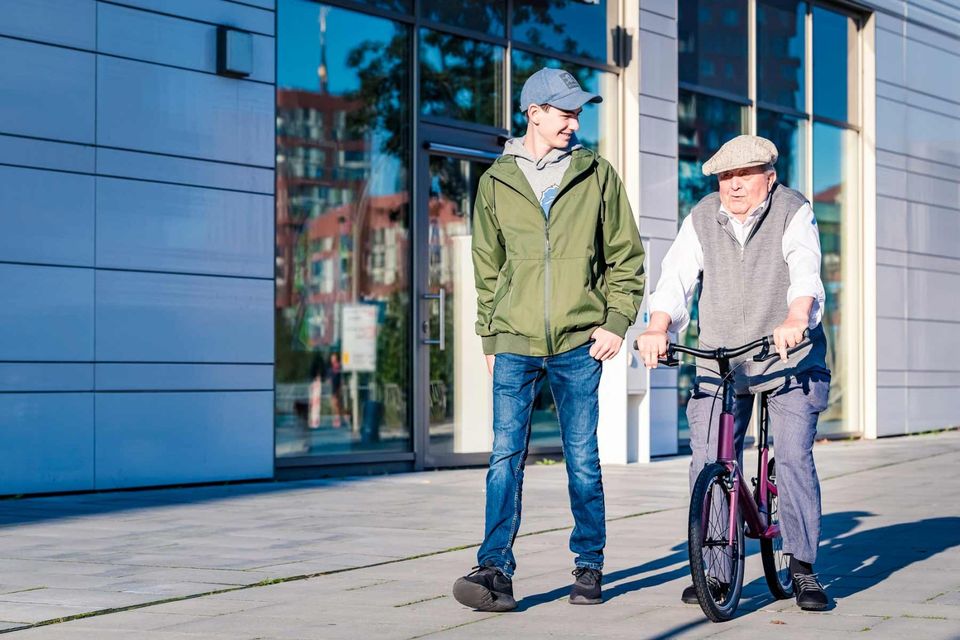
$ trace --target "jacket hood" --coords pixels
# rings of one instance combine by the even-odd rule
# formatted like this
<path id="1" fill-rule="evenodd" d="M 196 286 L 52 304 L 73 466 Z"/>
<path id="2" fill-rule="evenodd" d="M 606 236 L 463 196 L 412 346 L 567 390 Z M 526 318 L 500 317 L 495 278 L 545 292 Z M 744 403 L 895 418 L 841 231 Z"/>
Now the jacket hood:
<path id="1" fill-rule="evenodd" d="M 558 148 L 551 149 L 547 154 L 538 160 L 534 158 L 524 145 L 524 137 L 511 138 L 506 141 L 504 148 L 503 155 L 508 156 L 514 156 L 518 163 L 524 161 L 529 163 L 539 170 L 547 166 L 561 161 L 577 149 L 583 148 L 579 142 L 575 135 L 571 137 L 570 144 L 565 148 L 560 149 Z"/>

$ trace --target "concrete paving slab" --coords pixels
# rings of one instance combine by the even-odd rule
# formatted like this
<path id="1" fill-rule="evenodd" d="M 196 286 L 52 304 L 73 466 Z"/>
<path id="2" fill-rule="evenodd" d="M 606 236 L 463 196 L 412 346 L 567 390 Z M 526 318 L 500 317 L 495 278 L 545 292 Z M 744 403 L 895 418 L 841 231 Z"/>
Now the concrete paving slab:
<path id="1" fill-rule="evenodd" d="M 684 536 L 687 494 L 686 457 L 604 469 L 608 522 L 604 605 L 576 608 L 566 603 L 573 557 L 567 548 L 571 525 L 563 465 L 530 465 L 525 482 L 524 523 L 517 542 L 519 611 L 506 614 L 477 613 L 460 606 L 450 596 L 452 581 L 472 567 L 483 524 L 483 470 L 475 469 L 365 478 L 226 486 L 0 501 L 0 631 L 111 606 L 147 606 L 14 632 L 26 638 L 232 638 L 489 638 L 493 636 L 539 638 L 741 638 L 768 631 L 779 638 L 843 638 L 862 630 L 877 638 L 948 638 L 960 621 L 960 517 L 942 506 L 960 504 L 960 480 L 937 471 L 960 465 L 960 433 L 816 445 L 824 499 L 823 543 L 817 567 L 837 606 L 822 614 L 800 612 L 792 601 L 775 601 L 766 590 L 756 545 L 749 544 L 744 595 L 737 619 L 720 625 L 707 622 L 698 607 L 679 603 L 679 592 L 689 583 Z M 151 603 L 236 585 L 251 587 L 159 604 Z M 41 585 L 40 596 L 22 590 Z"/>

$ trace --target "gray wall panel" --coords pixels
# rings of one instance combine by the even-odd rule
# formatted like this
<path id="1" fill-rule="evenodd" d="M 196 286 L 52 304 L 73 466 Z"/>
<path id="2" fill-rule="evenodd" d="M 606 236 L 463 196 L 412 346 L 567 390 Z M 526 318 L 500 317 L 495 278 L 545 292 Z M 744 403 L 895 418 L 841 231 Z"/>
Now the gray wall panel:
<path id="1" fill-rule="evenodd" d="M 0 363 L 0 392 L 74 391 L 94 391 L 94 365 L 90 363 L 9 363 Z"/>
<path id="2" fill-rule="evenodd" d="M 55 491 L 87 490 L 94 488 L 94 448 L 93 393 L 76 394 L 68 393 L 46 394 L 33 393 L 29 394 L 0 394 L 0 467 L 0 495 Z"/>
<path id="3" fill-rule="evenodd" d="M 97 330 L 96 359 L 102 361 L 145 362 L 168 362 L 273 363 L 273 281 L 112 271 L 97 271 Z"/>
<path id="4" fill-rule="evenodd" d="M 275 182 L 273 169 L 241 166 L 201 160 L 196 160 L 151 154 L 98 148 L 96 155 L 99 175 L 135 178 L 147 180 L 252 192 L 273 195 Z"/>
<path id="5" fill-rule="evenodd" d="M 96 26 L 95 22 L 96 4 L 93 0 L 3 0 L 3 15 L 0 21 L 0 34 L 79 48 L 94 49 L 96 40 Z"/>
<path id="6" fill-rule="evenodd" d="M 0 132 L 87 143 L 93 142 L 94 132 L 95 66 L 93 54 L 4 38 L 0 38 Z"/>
<path id="7" fill-rule="evenodd" d="M 237 393 L 97 393 L 96 488 L 103 489 L 158 484 L 272 477 L 273 471 L 273 394 L 269 392 Z"/>
<path id="8" fill-rule="evenodd" d="M 89 361 L 93 360 L 94 320 L 93 270 L 72 268 L 0 264 L 0 328 L 0 360 L 51 361 Z"/>
<path id="9" fill-rule="evenodd" d="M 274 267 L 273 224 L 273 200 L 271 196 L 108 178 L 97 178 L 97 266 L 102 267 L 272 278 Z"/>
<path id="10" fill-rule="evenodd" d="M 199 390 L 273 390 L 273 365 L 209 365 L 195 364 L 173 365 L 148 363 L 150 364 L 96 364 L 96 385 L 98 391 L 127 391 L 131 390 L 174 391 Z"/>
<path id="11" fill-rule="evenodd" d="M 222 24 L 254 32 L 270 35 L 274 35 L 274 13 L 271 11 L 220 0 L 112 0 L 116 4 L 146 9 L 161 13 L 217 24 Z"/>
<path id="12" fill-rule="evenodd" d="M 98 51 L 130 58 L 215 73 L 217 61 L 216 38 L 216 26 L 110 4 L 101 4 L 97 16 Z M 267 36 L 253 35 L 253 65 L 250 80 L 274 82 L 274 39 Z"/>
<path id="13" fill-rule="evenodd" d="M 91 173 L 95 171 L 95 150 L 93 146 L 52 142 L 12 136 L 0 135 L 0 164 Z"/>
<path id="14" fill-rule="evenodd" d="M 0 260 L 67 265 L 92 266 L 94 258 L 94 180 L 92 176 L 0 166 Z"/>
<path id="15" fill-rule="evenodd" d="M 274 91 L 272 86 L 101 56 L 98 61 L 97 142 L 101 145 L 270 167 L 274 166 Z"/>

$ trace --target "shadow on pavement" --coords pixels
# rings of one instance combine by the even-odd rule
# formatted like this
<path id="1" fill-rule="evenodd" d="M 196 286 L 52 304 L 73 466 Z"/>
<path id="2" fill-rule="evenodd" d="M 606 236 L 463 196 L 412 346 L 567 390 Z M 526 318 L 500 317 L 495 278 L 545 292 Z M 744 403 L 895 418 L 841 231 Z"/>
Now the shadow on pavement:
<path id="1" fill-rule="evenodd" d="M 816 568 L 831 597 L 844 597 L 869 588 L 885 580 L 892 574 L 915 562 L 923 560 L 960 544 L 960 517 L 942 517 L 851 532 L 874 514 L 864 511 L 848 511 L 823 515 L 822 523 L 822 540 Z M 686 542 L 673 546 L 669 555 L 643 564 L 604 575 L 604 601 L 612 599 L 689 576 Z M 774 603 L 763 576 L 759 575 L 745 585 L 738 612 L 741 616 Z M 571 583 L 566 583 L 552 590 L 524 597 L 518 604 L 518 612 L 567 596 Z M 746 552 L 750 556 L 759 552 L 758 542 L 750 540 Z M 695 625 L 674 629 L 669 633 L 678 633 Z M 626 582 L 622 581 L 644 574 L 651 574 Z"/>

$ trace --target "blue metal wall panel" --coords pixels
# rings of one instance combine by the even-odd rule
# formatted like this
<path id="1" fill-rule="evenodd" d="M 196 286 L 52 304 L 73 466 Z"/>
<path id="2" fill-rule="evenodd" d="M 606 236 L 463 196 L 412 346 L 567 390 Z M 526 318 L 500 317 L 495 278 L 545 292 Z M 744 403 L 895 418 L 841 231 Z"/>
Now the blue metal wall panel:
<path id="1" fill-rule="evenodd" d="M 95 67 L 94 54 L 0 37 L 0 87 L 2 91 L 0 102 L 0 132 L 85 143 L 94 142 Z"/>
<path id="2" fill-rule="evenodd" d="M 0 166 L 0 260 L 5 261 L 84 266 L 92 266 L 94 258 L 94 180 L 92 176 Z"/>
<path id="3" fill-rule="evenodd" d="M 143 391 L 147 390 L 166 391 L 209 390 L 273 390 L 273 365 L 159 364 L 96 364 L 96 386 L 98 391 Z M 2 380 L 2 368 L 0 368 L 0 380 Z"/>
<path id="4" fill-rule="evenodd" d="M 94 489 L 94 422 L 93 418 L 94 398 L 92 393 L 24 394 L 0 394 L 0 467 L 0 495 L 55 491 L 85 490 Z"/>
<path id="5" fill-rule="evenodd" d="M 3 0 L 3 14 L 0 20 L 0 34 L 78 48 L 94 49 L 96 40 L 96 31 L 95 16 L 97 7 L 94 0 Z"/>
<path id="6" fill-rule="evenodd" d="M 266 194 L 274 194 L 274 170 L 270 168 L 251 167 L 143 153 L 97 148 L 97 166 L 99 175 L 134 178 L 147 180 L 252 192 Z"/>
<path id="7" fill-rule="evenodd" d="M 0 363 L 0 392 L 73 391 L 94 391 L 94 365 L 90 363 L 7 363 Z"/>
<path id="8" fill-rule="evenodd" d="M 149 362 L 273 363 L 273 281 L 98 270 L 97 274 L 96 307 L 97 331 L 96 359 L 100 361 Z"/>
<path id="9" fill-rule="evenodd" d="M 96 451 L 96 489 L 103 489 L 158 484 L 261 478 L 273 476 L 273 393 L 262 392 L 183 393 L 98 393 L 96 399 L 97 428 Z"/>
<path id="10" fill-rule="evenodd" d="M 94 349 L 94 273 L 92 269 L 0 264 L 0 328 L 0 360 L 41 361 L 92 361 Z"/>
<path id="11" fill-rule="evenodd" d="M 95 168 L 95 148 L 91 146 L 54 142 L 4 135 L 0 135 L 0 164 L 80 172 L 93 172 Z"/>
<path id="12" fill-rule="evenodd" d="M 98 51 L 139 60 L 187 68 L 216 74 L 217 62 L 216 26 L 103 3 L 97 14 L 97 29 Z M 253 35 L 253 66 L 249 80 L 274 82 L 274 38 L 267 36 Z"/>
<path id="13" fill-rule="evenodd" d="M 98 60 L 97 143 L 107 146 L 270 167 L 274 166 L 274 91 L 273 86 L 101 56 Z"/>
<path id="14" fill-rule="evenodd" d="M 273 200 L 271 196 L 110 178 L 97 178 L 97 266 L 101 267 L 270 278 L 274 269 L 273 223 Z"/>
<path id="15" fill-rule="evenodd" d="M 113 4 L 119 4 L 215 24 L 223 24 L 249 31 L 273 36 L 274 32 L 274 12 L 223 0 L 113 0 Z"/>

